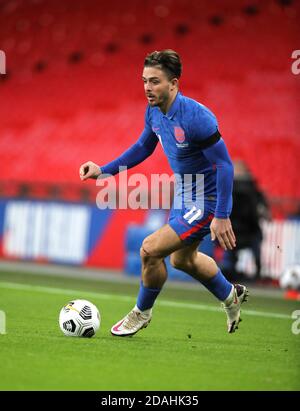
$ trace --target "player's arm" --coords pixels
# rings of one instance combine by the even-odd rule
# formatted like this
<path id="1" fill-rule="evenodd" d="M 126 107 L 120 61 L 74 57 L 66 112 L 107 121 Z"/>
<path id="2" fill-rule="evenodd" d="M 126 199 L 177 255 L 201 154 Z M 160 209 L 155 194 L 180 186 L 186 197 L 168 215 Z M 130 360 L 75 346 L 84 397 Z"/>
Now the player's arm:
<path id="1" fill-rule="evenodd" d="M 153 153 L 158 142 L 158 140 L 155 134 L 145 129 L 144 131 L 136 143 L 134 144 L 116 159 L 101 167 L 95 163 L 91 161 L 89 161 L 81 165 L 79 172 L 81 180 L 83 181 L 90 178 L 97 179 L 99 175 L 104 174 L 116 175 L 119 171 L 119 167 L 125 166 L 129 169 L 135 166 L 143 161 Z"/>
<path id="2" fill-rule="evenodd" d="M 109 163 L 101 167 L 102 173 L 107 174 L 116 175 L 119 171 L 119 167 L 125 166 L 129 169 L 141 163 L 153 153 L 157 145 L 158 141 L 157 137 L 152 131 L 152 130 L 146 127 L 140 137 L 135 144 L 134 144 L 120 156 L 116 159 Z"/>
<path id="3" fill-rule="evenodd" d="M 139 138 L 135 144 L 134 144 L 116 159 L 101 167 L 95 163 L 91 161 L 89 161 L 81 165 L 79 172 L 81 180 L 85 180 L 90 178 L 97 179 L 99 175 L 104 174 L 116 175 L 119 171 L 119 167 L 125 166 L 129 169 L 135 166 L 143 161 L 152 154 L 155 149 L 158 142 L 158 138 L 152 130 L 150 124 L 148 117 L 148 111 L 147 109 L 145 120 L 145 126 L 144 130 Z"/>
<path id="4" fill-rule="evenodd" d="M 219 243 L 225 250 L 234 248 L 236 240 L 229 217 L 231 212 L 232 206 L 233 170 L 233 166 L 224 142 L 219 132 L 217 120 L 213 113 L 208 110 L 204 110 L 199 107 L 195 110 L 190 132 L 196 143 L 201 148 L 202 152 L 209 162 L 216 167 L 217 173 L 216 185 L 217 191 L 217 203 L 215 212 L 215 216 L 210 225 L 211 235 L 212 240 L 218 239 Z"/>
<path id="5" fill-rule="evenodd" d="M 232 209 L 232 199 L 233 179 L 234 173 L 233 166 L 224 141 L 220 138 L 217 142 L 213 144 L 209 147 L 203 150 L 204 156 L 216 167 L 217 173 L 216 185 L 217 189 L 217 203 L 215 213 L 215 218 L 213 219 L 210 227 L 212 241 L 217 238 L 223 249 L 233 249 L 236 244 L 236 240 L 229 217 Z"/>

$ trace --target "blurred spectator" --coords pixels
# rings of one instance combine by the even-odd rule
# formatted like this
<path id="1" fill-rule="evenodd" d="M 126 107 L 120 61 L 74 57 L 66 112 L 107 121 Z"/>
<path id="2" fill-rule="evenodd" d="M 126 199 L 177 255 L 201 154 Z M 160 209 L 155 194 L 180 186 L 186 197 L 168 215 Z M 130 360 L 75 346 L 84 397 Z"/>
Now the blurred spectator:
<path id="1" fill-rule="evenodd" d="M 292 213 L 289 215 L 288 215 L 287 219 L 290 220 L 300 220 L 300 203 L 299 203 L 294 213 Z"/>
<path id="2" fill-rule="evenodd" d="M 244 273 L 238 273 L 236 269 L 239 251 L 245 249 L 250 249 L 253 254 L 255 262 L 255 273 L 253 279 L 257 281 L 260 277 L 261 265 L 261 247 L 263 236 L 261 226 L 261 220 L 264 219 L 270 220 L 270 214 L 268 205 L 265 197 L 258 187 L 246 164 L 241 160 L 235 160 L 234 165 L 233 203 L 231 219 L 234 232 L 236 236 L 237 244 L 235 249 L 226 251 L 225 260 L 227 261 L 225 271 L 232 280 L 239 278 Z"/>

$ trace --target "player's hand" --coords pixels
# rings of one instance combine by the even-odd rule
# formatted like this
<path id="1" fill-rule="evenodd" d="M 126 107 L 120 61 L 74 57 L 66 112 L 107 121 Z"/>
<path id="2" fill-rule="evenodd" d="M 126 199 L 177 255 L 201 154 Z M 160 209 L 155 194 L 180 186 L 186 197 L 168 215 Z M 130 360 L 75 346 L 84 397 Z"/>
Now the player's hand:
<path id="1" fill-rule="evenodd" d="M 210 226 L 211 236 L 212 241 L 213 241 L 217 238 L 221 247 L 225 250 L 230 249 L 228 250 L 232 250 L 236 245 L 236 240 L 235 235 L 232 228 L 231 222 L 229 218 L 225 219 L 214 218 Z"/>
<path id="2" fill-rule="evenodd" d="M 80 166 L 79 172 L 80 178 L 82 181 L 86 180 L 90 178 L 95 179 L 97 179 L 100 174 L 101 174 L 101 170 L 99 166 L 91 161 L 88 161 Z"/>

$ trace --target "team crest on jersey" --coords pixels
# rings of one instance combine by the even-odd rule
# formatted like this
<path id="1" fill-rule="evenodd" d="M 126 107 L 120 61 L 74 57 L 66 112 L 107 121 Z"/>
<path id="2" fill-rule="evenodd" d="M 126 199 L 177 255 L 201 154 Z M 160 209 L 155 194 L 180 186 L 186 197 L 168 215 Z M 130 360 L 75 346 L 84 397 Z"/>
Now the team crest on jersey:
<path id="1" fill-rule="evenodd" d="M 185 135 L 184 131 L 181 127 L 177 126 L 175 126 L 174 129 L 174 134 L 176 139 L 179 143 L 183 143 L 185 140 Z"/>

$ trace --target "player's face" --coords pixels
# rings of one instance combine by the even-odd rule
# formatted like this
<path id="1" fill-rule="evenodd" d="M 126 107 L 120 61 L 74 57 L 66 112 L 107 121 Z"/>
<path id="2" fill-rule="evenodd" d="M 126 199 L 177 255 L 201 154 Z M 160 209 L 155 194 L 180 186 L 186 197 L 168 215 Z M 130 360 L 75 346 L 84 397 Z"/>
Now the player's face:
<path id="1" fill-rule="evenodd" d="M 172 97 L 172 93 L 177 85 L 177 79 L 174 84 L 174 79 L 170 81 L 167 76 L 166 73 L 158 68 L 152 67 L 144 67 L 142 79 L 143 78 L 145 94 L 147 98 L 148 102 L 150 106 L 158 106 L 161 108 L 167 107 L 169 102 Z"/>

